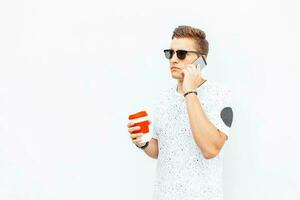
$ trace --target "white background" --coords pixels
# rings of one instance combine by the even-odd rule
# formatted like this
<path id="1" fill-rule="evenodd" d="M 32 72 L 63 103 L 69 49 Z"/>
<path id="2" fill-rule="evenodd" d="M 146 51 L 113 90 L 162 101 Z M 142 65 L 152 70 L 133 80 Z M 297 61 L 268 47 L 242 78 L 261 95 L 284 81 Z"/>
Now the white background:
<path id="1" fill-rule="evenodd" d="M 298 7 L 297 1 L 260 0 L 200 1 L 128 1 L 55 0 L 51 1 L 31 0 L 1 0 L 0 5 L 0 200 L 55 200 L 72 199 L 76 200 L 113 199 L 151 199 L 156 165 L 156 160 L 150 158 L 132 144 L 126 129 L 127 115 L 141 108 L 151 109 L 152 103 L 159 91 L 175 83 L 170 76 L 167 62 L 161 51 L 168 47 L 173 29 L 182 24 L 194 26 L 204 30 L 210 43 L 209 64 L 203 73 L 207 79 L 220 81 L 234 92 L 234 121 L 231 136 L 225 147 L 224 186 L 225 200 L 247 200 L 284 199 L 295 200 L 300 198 L 299 113 L 299 92 L 300 76 L 299 53 L 300 35 Z"/>

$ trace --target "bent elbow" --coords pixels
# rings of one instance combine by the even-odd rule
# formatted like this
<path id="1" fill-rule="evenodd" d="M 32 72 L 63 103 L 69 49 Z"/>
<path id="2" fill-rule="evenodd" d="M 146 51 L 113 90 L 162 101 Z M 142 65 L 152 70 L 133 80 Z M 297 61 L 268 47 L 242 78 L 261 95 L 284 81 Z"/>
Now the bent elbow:
<path id="1" fill-rule="evenodd" d="M 207 151 L 203 152 L 203 155 L 205 159 L 210 159 L 214 158 L 218 155 L 219 151 L 217 150 L 209 150 L 211 151 Z"/>

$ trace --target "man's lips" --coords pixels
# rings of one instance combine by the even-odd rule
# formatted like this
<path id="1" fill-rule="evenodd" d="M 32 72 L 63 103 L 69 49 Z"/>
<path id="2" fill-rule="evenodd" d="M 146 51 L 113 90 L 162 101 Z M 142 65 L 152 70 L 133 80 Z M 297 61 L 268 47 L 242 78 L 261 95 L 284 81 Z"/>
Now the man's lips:
<path id="1" fill-rule="evenodd" d="M 171 67 L 171 70 L 180 70 L 180 68 L 176 67 Z"/>

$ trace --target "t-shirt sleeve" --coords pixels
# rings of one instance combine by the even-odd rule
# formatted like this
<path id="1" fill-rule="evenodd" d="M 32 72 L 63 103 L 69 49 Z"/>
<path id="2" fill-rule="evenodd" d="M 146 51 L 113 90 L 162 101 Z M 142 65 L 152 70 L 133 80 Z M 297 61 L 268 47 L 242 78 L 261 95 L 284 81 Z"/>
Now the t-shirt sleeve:
<path id="1" fill-rule="evenodd" d="M 232 99 L 232 95 L 231 91 L 223 91 L 220 95 L 218 99 L 219 100 L 216 106 L 215 115 L 213 118 L 212 122 L 216 127 L 218 129 L 222 132 L 227 135 L 227 138 L 231 137 L 230 136 L 233 119 L 233 110 Z"/>
<path id="2" fill-rule="evenodd" d="M 152 120 L 151 118 L 152 123 L 149 125 L 152 126 L 150 129 L 152 133 L 152 138 L 157 139 L 158 141 L 159 137 L 159 134 L 157 130 L 157 119 L 158 111 L 157 104 L 155 108 L 153 111 L 152 116 Z"/>
<path id="3" fill-rule="evenodd" d="M 159 113 L 161 100 L 159 96 L 156 96 L 156 97 L 153 101 L 151 112 L 151 116 L 150 119 L 152 123 L 150 125 L 150 130 L 152 133 L 152 138 L 156 139 L 158 140 L 159 138 L 158 123 L 160 112 Z M 159 94 L 161 94 L 160 92 Z"/>
<path id="4" fill-rule="evenodd" d="M 152 138 L 159 140 L 158 139 L 158 133 L 155 125 L 155 121 L 152 125 Z"/>

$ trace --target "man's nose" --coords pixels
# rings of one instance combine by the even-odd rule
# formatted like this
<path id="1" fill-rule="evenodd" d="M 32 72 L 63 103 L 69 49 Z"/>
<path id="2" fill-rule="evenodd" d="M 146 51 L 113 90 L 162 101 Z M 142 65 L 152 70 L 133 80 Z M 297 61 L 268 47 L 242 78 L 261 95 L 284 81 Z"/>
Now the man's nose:
<path id="1" fill-rule="evenodd" d="M 173 62 L 178 63 L 179 61 L 179 60 L 175 51 L 174 53 L 171 59 L 170 58 L 171 63 L 175 63 Z"/>

